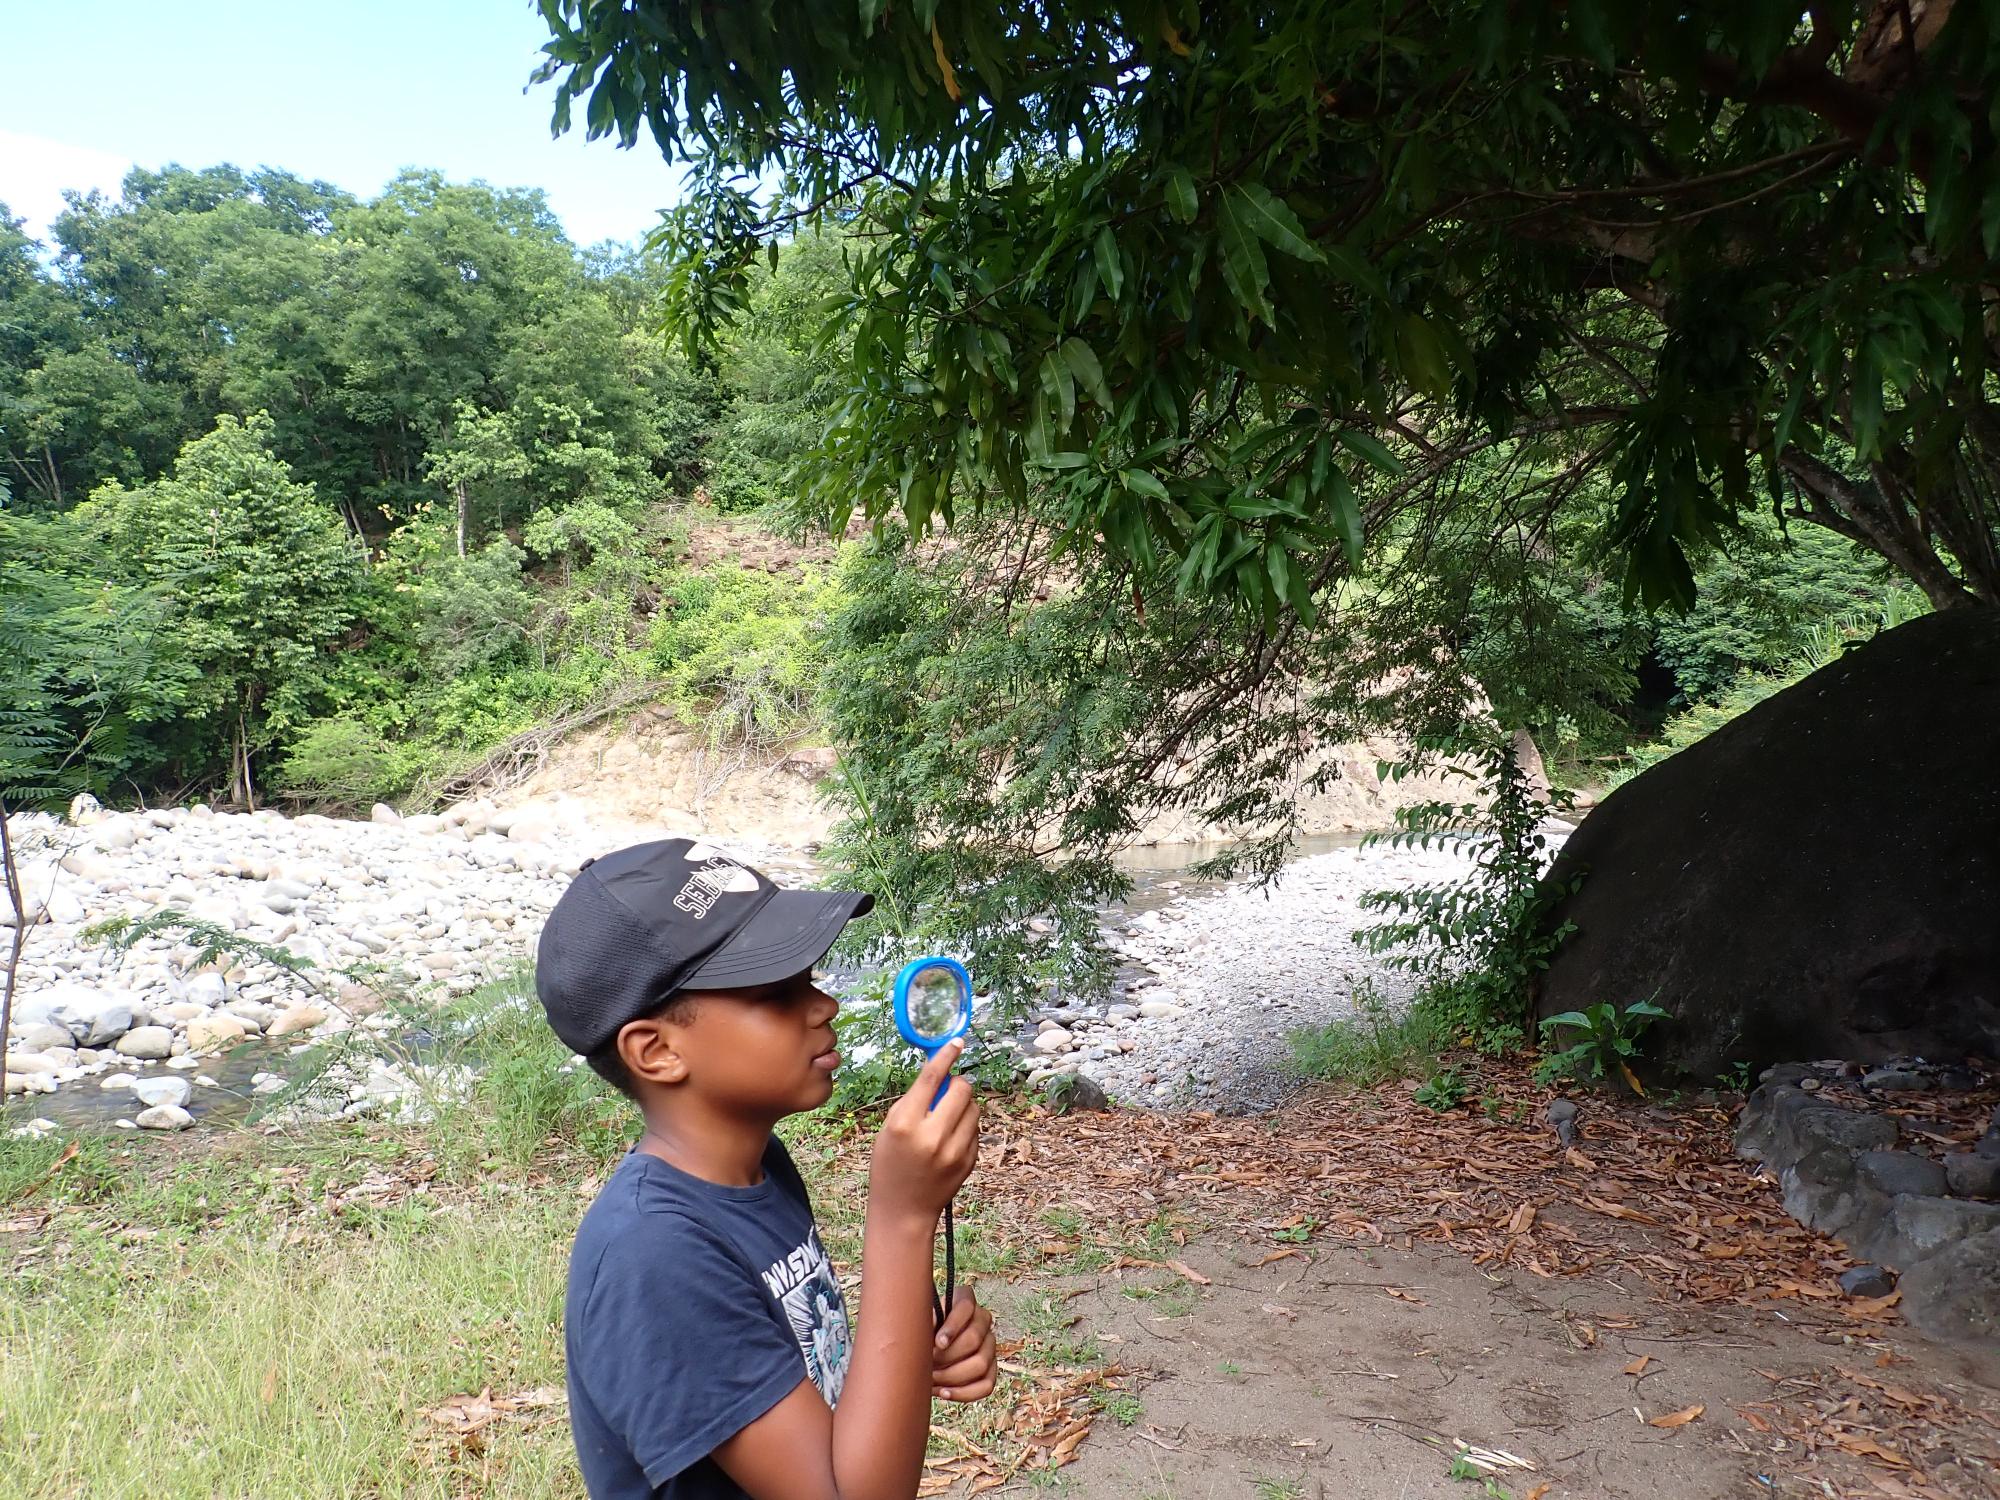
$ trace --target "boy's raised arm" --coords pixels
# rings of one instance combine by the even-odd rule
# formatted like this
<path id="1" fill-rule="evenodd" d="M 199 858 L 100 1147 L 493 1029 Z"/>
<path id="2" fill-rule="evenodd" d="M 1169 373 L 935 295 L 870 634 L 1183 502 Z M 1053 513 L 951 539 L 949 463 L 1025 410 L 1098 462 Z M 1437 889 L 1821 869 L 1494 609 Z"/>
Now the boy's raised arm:
<path id="1" fill-rule="evenodd" d="M 912 1500 L 919 1482 L 929 1426 L 934 1340 L 932 1304 L 933 1250 L 938 1218 L 976 1163 L 979 1114 L 968 1083 L 956 1077 L 934 1111 L 928 1106 L 962 1047 L 955 1042 L 932 1057 L 884 1119 L 871 1162 L 862 1265 L 861 1305 L 852 1360 L 836 1411 L 831 1411 L 809 1379 L 714 1452 L 715 1461 L 755 1500 Z"/>

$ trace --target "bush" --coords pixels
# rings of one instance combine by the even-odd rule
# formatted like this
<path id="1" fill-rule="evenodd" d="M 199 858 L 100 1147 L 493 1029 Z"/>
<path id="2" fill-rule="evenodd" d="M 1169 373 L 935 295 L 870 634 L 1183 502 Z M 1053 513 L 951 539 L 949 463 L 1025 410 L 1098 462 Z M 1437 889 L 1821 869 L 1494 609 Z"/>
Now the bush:
<path id="1" fill-rule="evenodd" d="M 1293 1069 L 1303 1077 L 1366 1087 L 1430 1072 L 1439 1054 L 1451 1044 L 1452 1036 L 1433 1011 L 1421 1005 L 1396 1015 L 1366 985 L 1355 995 L 1358 1015 L 1321 1026 L 1296 1030 L 1289 1037 Z"/>
<path id="2" fill-rule="evenodd" d="M 798 581 L 747 571 L 690 574 L 674 581 L 664 592 L 648 652 L 666 687 L 665 697 L 683 721 L 698 729 L 712 746 L 742 744 L 760 748 L 781 743 L 814 725 L 824 658 L 823 627 L 837 597 L 836 583 L 808 568 Z"/>
<path id="3" fill-rule="evenodd" d="M 313 721 L 302 730 L 273 774 L 274 785 L 290 797 L 330 809 L 356 809 L 392 797 L 407 787 L 414 771 L 411 752 L 393 745 L 373 727 L 352 718 L 336 717 Z"/>

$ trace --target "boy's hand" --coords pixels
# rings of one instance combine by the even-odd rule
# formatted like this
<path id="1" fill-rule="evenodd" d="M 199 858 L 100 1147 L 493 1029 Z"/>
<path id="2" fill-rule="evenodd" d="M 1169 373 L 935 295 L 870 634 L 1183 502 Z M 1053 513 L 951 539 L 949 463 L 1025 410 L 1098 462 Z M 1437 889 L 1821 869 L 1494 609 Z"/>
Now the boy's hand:
<path id="1" fill-rule="evenodd" d="M 971 1288 L 959 1287 L 950 1310 L 935 1338 L 932 1377 L 933 1395 L 939 1399 L 966 1403 L 990 1395 L 996 1383 L 997 1355 L 992 1312 L 978 1305 Z"/>
<path id="2" fill-rule="evenodd" d="M 908 1091 L 890 1108 L 878 1133 L 871 1161 L 869 1195 L 871 1213 L 881 1209 L 893 1216 L 907 1215 L 933 1224 L 976 1164 L 979 1118 L 971 1087 L 963 1078 L 954 1077 L 934 1110 L 929 1106 L 964 1045 L 954 1041 L 927 1060 Z"/>

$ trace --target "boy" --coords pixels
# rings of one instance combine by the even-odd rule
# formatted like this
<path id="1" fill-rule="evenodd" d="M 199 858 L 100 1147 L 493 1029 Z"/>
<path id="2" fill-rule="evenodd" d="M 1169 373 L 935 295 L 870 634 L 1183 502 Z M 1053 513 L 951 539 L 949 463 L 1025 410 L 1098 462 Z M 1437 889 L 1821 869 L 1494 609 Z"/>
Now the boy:
<path id="1" fill-rule="evenodd" d="M 965 1402 L 991 1393 L 996 1364 L 991 1315 L 965 1290 L 934 1328 L 932 1270 L 936 1222 L 976 1161 L 978 1116 L 968 1083 L 956 1077 L 934 1111 L 929 1107 L 959 1048 L 940 1051 L 886 1116 L 872 1152 L 862 1263 L 864 1311 L 852 1340 L 838 1282 L 817 1236 L 803 1181 L 771 1129 L 780 1118 L 822 1105 L 833 1091 L 835 999 L 815 987 L 811 972 L 848 922 L 872 909 L 867 894 L 787 891 L 712 847 L 670 838 L 588 861 L 552 911 L 538 948 L 537 989 L 555 1034 L 640 1107 L 645 1130 L 585 1215 L 573 1248 L 564 1315 L 570 1419 L 586 1486 L 594 1500 L 911 1500 L 920 1480 L 932 1397 Z"/>

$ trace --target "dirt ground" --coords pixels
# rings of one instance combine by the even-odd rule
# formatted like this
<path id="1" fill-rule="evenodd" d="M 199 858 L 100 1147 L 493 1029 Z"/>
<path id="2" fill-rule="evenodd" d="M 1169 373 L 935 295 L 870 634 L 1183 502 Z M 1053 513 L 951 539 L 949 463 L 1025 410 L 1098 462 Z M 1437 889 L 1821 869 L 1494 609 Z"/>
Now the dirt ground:
<path id="1" fill-rule="evenodd" d="M 1497 1117 L 1421 1110 L 1396 1086 L 1362 1095 L 1311 1094 L 1267 1117 L 990 1115 L 972 1210 L 993 1239 L 1024 1247 L 1027 1263 L 981 1285 L 1006 1331 L 1073 1349 L 1074 1378 L 1046 1377 L 1051 1399 L 1028 1412 L 1031 1458 L 994 1471 L 934 1469 L 938 1494 L 1013 1492 L 1029 1479 L 1080 1500 L 1319 1500 L 1319 1496 L 1416 1497 L 2000 1496 L 2000 1351 L 1938 1344 L 1913 1334 L 1888 1299 L 1846 1299 L 1833 1281 L 1850 1260 L 1840 1245 L 1790 1222 L 1758 1168 L 1733 1157 L 1727 1107 L 1588 1104 L 1580 1145 L 1563 1150 L 1498 1072 L 1485 1081 Z"/>
<path id="2" fill-rule="evenodd" d="M 1852 1377 L 1953 1389 L 1995 1417 L 1996 1360 L 1898 1338 L 1820 1341 L 1812 1332 L 1740 1312 L 1658 1307 L 1609 1277 L 1553 1286 L 1517 1271 L 1490 1272 L 1449 1251 L 1336 1245 L 1300 1250 L 1259 1266 L 1270 1250 L 1248 1242 L 1195 1241 L 1178 1258 L 1205 1286 L 1167 1269 L 1120 1270 L 1026 1293 L 1051 1307 L 1009 1306 L 1012 1320 L 1065 1308 L 1075 1336 L 1097 1345 L 1138 1407 L 1110 1400 L 1063 1477 L 1062 1491 L 1081 1500 L 1189 1500 L 1496 1495 L 1624 1497 L 1931 1493 L 1886 1472 L 1879 1488 L 1862 1463 L 1804 1465 L 1805 1449 L 1782 1433 L 1789 1408 L 1843 1396 Z M 1962 1467 L 1933 1477 L 1941 1494 L 1982 1495 L 1980 1474 Z"/>

